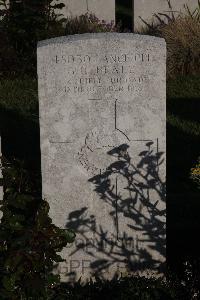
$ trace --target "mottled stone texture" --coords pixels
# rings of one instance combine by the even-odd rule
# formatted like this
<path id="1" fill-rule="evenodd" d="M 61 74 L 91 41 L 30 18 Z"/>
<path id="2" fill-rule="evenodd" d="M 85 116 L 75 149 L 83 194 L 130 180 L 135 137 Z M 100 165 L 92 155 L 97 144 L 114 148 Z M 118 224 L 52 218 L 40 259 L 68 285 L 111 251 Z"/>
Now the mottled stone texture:
<path id="1" fill-rule="evenodd" d="M 72 17 L 79 16 L 83 14 L 89 13 L 95 14 L 100 20 L 104 20 L 107 22 L 115 21 L 115 0 L 60 0 L 60 3 L 65 3 L 65 7 L 58 13 L 62 13 L 65 17 Z"/>
<path id="2" fill-rule="evenodd" d="M 140 18 L 141 17 L 146 21 L 150 23 L 150 25 L 153 19 L 153 15 L 157 13 L 166 13 L 171 16 L 170 10 L 169 7 L 167 0 L 132 0 L 133 2 L 133 19 L 134 29 L 136 30 L 140 30 L 142 26 L 144 27 L 145 25 Z M 185 13 L 184 4 L 187 4 L 189 8 L 192 12 L 196 9 L 198 5 L 197 0 L 170 0 L 172 8 L 173 11 L 175 16 L 176 16 L 181 12 Z"/>
<path id="3" fill-rule="evenodd" d="M 111 278 L 118 273 L 151 271 L 157 273 L 162 272 L 165 259 L 165 160 L 166 124 L 166 45 L 163 39 L 142 35 L 111 33 L 103 33 L 78 35 L 53 39 L 40 42 L 38 46 L 38 73 L 40 116 L 42 173 L 43 195 L 50 203 L 50 214 L 55 224 L 61 227 L 74 229 L 77 235 L 75 243 L 64 250 L 62 254 L 67 261 L 59 266 L 58 270 L 62 275 L 62 280 L 72 280 L 80 277 L 84 280 L 94 275 L 105 278 Z"/>

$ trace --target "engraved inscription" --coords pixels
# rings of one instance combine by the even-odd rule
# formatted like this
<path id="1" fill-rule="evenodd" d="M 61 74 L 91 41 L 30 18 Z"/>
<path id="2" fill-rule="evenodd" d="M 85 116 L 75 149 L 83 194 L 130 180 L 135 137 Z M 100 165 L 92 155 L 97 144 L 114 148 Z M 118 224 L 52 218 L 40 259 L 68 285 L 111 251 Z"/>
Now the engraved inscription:
<path id="1" fill-rule="evenodd" d="M 101 61 L 105 63 L 122 63 L 141 62 L 149 62 L 150 60 L 150 54 L 148 53 L 136 53 L 128 54 L 124 53 L 126 54 L 114 54 L 106 55 L 101 57 Z M 84 64 L 88 63 L 92 63 L 96 61 L 97 57 L 98 56 L 84 55 L 80 55 L 82 54 L 76 55 L 71 55 L 57 55 L 53 58 L 53 62 L 57 64 L 79 64 L 84 63 Z"/>
<path id="2" fill-rule="evenodd" d="M 146 66 L 152 59 L 151 55 L 147 52 L 143 53 L 136 52 L 136 53 L 109 54 L 100 56 L 95 54 L 77 55 L 70 54 L 70 55 L 63 54 L 61 55 L 57 54 L 53 59 L 55 65 L 63 68 L 67 67 L 68 79 L 65 84 L 57 83 L 54 96 L 60 96 L 66 94 L 81 94 L 81 95 L 85 94 L 102 93 L 100 94 L 120 92 L 121 93 L 127 93 L 139 92 L 144 89 L 146 84 L 151 80 L 151 74 L 142 71 L 143 69 L 142 65 Z M 138 64 L 142 66 L 140 75 L 137 70 Z M 65 82 L 64 78 L 62 82 Z"/>

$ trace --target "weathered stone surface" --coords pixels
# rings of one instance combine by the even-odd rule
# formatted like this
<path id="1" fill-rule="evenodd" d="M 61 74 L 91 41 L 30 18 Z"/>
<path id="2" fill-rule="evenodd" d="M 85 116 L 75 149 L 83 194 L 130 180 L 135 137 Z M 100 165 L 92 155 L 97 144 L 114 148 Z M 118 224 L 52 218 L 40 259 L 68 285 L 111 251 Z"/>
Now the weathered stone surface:
<path id="1" fill-rule="evenodd" d="M 106 33 L 104 34 L 86 34 L 41 41 L 38 46 L 38 72 L 40 116 L 42 173 L 43 195 L 50 203 L 51 215 L 54 223 L 63 228 L 73 228 L 77 235 L 75 243 L 64 250 L 62 254 L 68 261 L 58 266 L 63 280 L 78 279 L 81 275 L 84 280 L 93 275 L 110 278 L 117 273 L 144 271 L 161 272 L 165 258 L 165 175 L 166 109 L 166 42 L 160 38 L 130 34 Z"/>
<path id="2" fill-rule="evenodd" d="M 79 16 L 83 14 L 90 13 L 95 14 L 100 20 L 104 20 L 107 22 L 115 21 L 115 0 L 61 0 L 60 2 L 65 4 L 65 7 L 60 11 L 64 16 L 65 17 L 72 17 Z"/>
<path id="3" fill-rule="evenodd" d="M 166 13 L 170 15 L 171 17 L 171 15 L 167 0 L 132 0 L 133 2 L 133 20 L 134 28 L 135 30 L 139 30 L 140 28 L 145 26 L 145 25 L 139 17 L 141 17 L 146 21 L 151 23 L 153 19 L 153 15 L 157 13 Z M 187 4 L 189 8 L 192 11 L 197 8 L 198 4 L 196 0 L 170 0 L 175 17 L 176 16 L 181 12 L 185 12 L 184 5 L 185 4 Z"/>

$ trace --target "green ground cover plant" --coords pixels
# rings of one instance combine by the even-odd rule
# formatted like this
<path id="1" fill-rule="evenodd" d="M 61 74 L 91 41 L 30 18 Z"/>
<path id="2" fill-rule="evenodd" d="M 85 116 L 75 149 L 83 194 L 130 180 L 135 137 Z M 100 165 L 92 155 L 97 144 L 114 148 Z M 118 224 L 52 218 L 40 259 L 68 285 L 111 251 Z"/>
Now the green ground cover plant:
<path id="1" fill-rule="evenodd" d="M 40 198 L 40 182 L 37 174 L 26 169 L 26 163 L 16 159 L 9 162 L 6 160 L 3 161 L 4 189 L 4 199 L 1 203 L 1 209 L 3 216 L 1 220 L 0 233 L 0 296 L 2 300 L 35 299 L 47 299 L 51 290 L 59 281 L 59 276 L 54 274 L 53 271 L 55 264 L 63 260 L 58 253 L 69 243 L 74 241 L 74 233 L 67 230 L 61 229 L 52 224 L 52 221 L 48 215 L 49 211 L 49 204 Z"/>
<path id="2" fill-rule="evenodd" d="M 95 299 L 98 300 L 104 299 L 107 300 L 111 299 L 120 300 L 175 300 L 189 300 L 193 294 L 181 284 L 176 281 L 172 282 L 171 280 L 167 281 L 162 279 L 147 278 L 140 276 L 135 276 L 133 277 L 122 277 L 119 279 L 115 278 L 110 281 L 97 280 L 96 282 L 90 282 L 84 285 L 79 282 L 72 286 L 66 284 L 62 284 L 56 287 L 53 291 L 51 300 L 64 300 L 68 299 L 73 300 L 80 300 L 84 299 L 91 300 Z"/>

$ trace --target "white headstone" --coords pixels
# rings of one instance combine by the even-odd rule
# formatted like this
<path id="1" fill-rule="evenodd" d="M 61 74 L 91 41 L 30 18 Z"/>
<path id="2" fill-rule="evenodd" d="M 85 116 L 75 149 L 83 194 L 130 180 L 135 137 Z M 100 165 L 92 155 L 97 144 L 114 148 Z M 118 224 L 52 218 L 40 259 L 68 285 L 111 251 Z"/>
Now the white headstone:
<path id="1" fill-rule="evenodd" d="M 151 24 L 152 20 L 156 21 L 153 15 L 159 13 L 166 13 L 171 16 L 171 11 L 169 7 L 168 2 L 167 0 L 132 0 L 133 2 L 133 18 L 134 30 L 139 30 L 146 25 L 144 23 L 140 18 L 140 17 L 147 22 Z M 192 12 L 196 9 L 198 5 L 197 0 L 170 0 L 171 5 L 175 16 L 179 16 L 180 12 L 185 13 L 184 4 L 187 4 L 189 8 Z"/>
<path id="2" fill-rule="evenodd" d="M 53 39 L 40 42 L 38 46 L 38 73 L 40 116 L 42 174 L 43 195 L 50 204 L 50 215 L 57 226 L 74 229 L 77 235 L 74 243 L 62 251 L 62 255 L 67 261 L 58 267 L 64 281 L 80 277 L 84 280 L 94 275 L 110 279 L 115 274 L 150 270 L 156 273 L 162 272 L 162 268 L 165 261 L 165 160 L 166 124 L 166 46 L 164 40 L 156 37 L 114 33 L 77 35 Z"/>
<path id="3" fill-rule="evenodd" d="M 74 17 L 82 15 L 87 13 L 91 13 L 95 15 L 99 20 L 104 20 L 109 23 L 112 21 L 115 21 L 115 0 L 60 0 L 60 4 L 61 3 L 65 4 L 65 7 L 58 13 L 62 13 L 64 17 Z"/>

